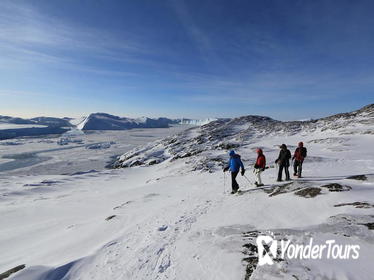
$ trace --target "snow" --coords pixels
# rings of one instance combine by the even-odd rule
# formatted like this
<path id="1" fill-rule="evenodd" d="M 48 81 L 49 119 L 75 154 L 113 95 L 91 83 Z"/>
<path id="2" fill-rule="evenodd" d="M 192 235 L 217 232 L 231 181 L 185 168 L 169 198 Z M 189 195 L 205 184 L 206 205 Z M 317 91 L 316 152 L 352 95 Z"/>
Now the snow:
<path id="1" fill-rule="evenodd" d="M 82 130 L 84 126 L 88 119 L 87 117 L 79 117 L 81 118 L 77 118 L 70 120 L 70 123 L 77 128 L 77 129 Z"/>
<path id="2" fill-rule="evenodd" d="M 372 129 L 373 123 L 363 124 L 358 132 L 347 127 L 334 128 L 328 123 L 318 129 L 263 133 L 260 129 L 249 138 L 243 136 L 248 127 L 240 121 L 234 134 L 225 130 L 217 134 L 223 124 L 191 129 L 175 136 L 139 147 L 123 156 L 135 154 L 142 160 L 166 158 L 156 164 L 84 173 L 79 175 L 64 175 L 53 173 L 3 174 L 0 178 L 0 222 L 3 226 L 0 235 L 0 273 L 21 264 L 26 264 L 26 268 L 14 274 L 10 279 L 197 279 L 243 279 L 249 264 L 242 259 L 254 253 L 242 246 L 254 243 L 252 235 L 271 231 L 279 237 L 305 243 L 312 237 L 318 244 L 332 239 L 341 244 L 360 244 L 360 256 L 358 260 L 296 260 L 286 259 L 271 266 L 255 266 L 250 279 L 372 279 L 373 272 L 374 231 L 364 224 L 374 223 L 374 207 L 358 208 L 352 205 L 336 206 L 343 203 L 364 202 L 374 206 L 374 151 L 371 147 L 374 135 L 361 132 Z M 218 146 L 223 143 L 232 143 L 238 139 L 241 145 L 237 150 L 245 160 L 246 176 L 253 182 L 251 166 L 254 162 L 256 147 L 262 147 L 270 167 L 277 156 L 279 144 L 286 143 L 292 152 L 301 139 L 308 149 L 308 156 L 303 167 L 304 178 L 297 179 L 280 194 L 274 194 L 279 187 L 269 185 L 276 180 L 276 168 L 270 168 L 263 173 L 263 180 L 267 187 L 258 190 L 239 175 L 238 181 L 243 191 L 242 195 L 230 195 L 229 178 L 221 170 L 219 160 L 207 170 L 203 168 L 195 169 L 206 159 L 219 158 L 227 161 L 227 150 Z M 295 195 L 296 190 L 309 187 L 321 188 L 321 194 L 311 198 Z M 195 149 L 196 145 L 205 146 L 205 150 L 195 155 L 173 158 L 189 149 Z M 218 137 L 197 144 L 193 141 L 207 130 Z M 337 183 L 352 188 L 341 192 L 332 192 L 324 185 Z M 368 180 L 362 181 L 345 178 L 365 173 Z M 179 150 L 172 146 L 172 141 L 180 141 Z M 349 130 L 353 133 L 345 134 Z"/>
<path id="3" fill-rule="evenodd" d="M 11 129 L 15 129 L 32 128 L 38 128 L 47 127 L 46 125 L 28 124 L 21 124 L 5 123 L 1 123 L 0 121 L 0 130 Z"/>
<path id="4" fill-rule="evenodd" d="M 215 121 L 218 119 L 214 118 L 198 119 L 187 119 L 183 118 L 180 120 L 180 124 L 196 125 L 199 126 L 207 124 L 213 121 Z"/>
<path id="5" fill-rule="evenodd" d="M 120 117 L 104 113 L 95 113 L 90 115 L 76 127 L 83 130 L 122 130 L 138 128 L 165 128 L 169 127 L 169 125 L 178 123 L 174 120 L 163 118 L 153 119 L 144 117 L 136 119 L 129 118 L 125 117 Z"/>

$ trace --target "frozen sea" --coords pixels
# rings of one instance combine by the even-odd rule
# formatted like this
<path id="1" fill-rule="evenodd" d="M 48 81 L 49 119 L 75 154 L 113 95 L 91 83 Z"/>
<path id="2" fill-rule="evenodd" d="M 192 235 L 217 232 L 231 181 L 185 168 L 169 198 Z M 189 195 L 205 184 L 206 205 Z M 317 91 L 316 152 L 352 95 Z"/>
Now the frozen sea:
<path id="1" fill-rule="evenodd" d="M 187 128 L 187 125 L 178 125 L 168 128 L 138 129 L 119 131 L 86 131 L 88 132 L 74 131 L 70 132 L 64 135 L 55 135 L 35 137 L 25 137 L 14 139 L 0 141 L 0 177 L 6 175 L 49 175 L 72 174 L 90 171 L 94 170 L 99 171 L 103 170 L 112 162 L 114 157 L 134 148 L 179 132 Z"/>

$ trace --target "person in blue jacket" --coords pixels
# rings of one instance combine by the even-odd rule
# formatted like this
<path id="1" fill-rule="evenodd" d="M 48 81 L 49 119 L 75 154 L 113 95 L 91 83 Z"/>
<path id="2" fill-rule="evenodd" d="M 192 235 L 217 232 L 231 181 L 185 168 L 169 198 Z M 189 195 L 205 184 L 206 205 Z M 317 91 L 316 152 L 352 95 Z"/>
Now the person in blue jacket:
<path id="1" fill-rule="evenodd" d="M 227 166 L 223 169 L 224 172 L 229 171 L 231 172 L 232 184 L 232 190 L 231 194 L 233 194 L 237 192 L 239 188 L 239 186 L 236 180 L 236 178 L 241 168 L 241 175 L 243 176 L 245 172 L 245 169 L 242 161 L 241 160 L 241 156 L 235 153 L 235 151 L 231 150 L 229 153 L 230 159 Z"/>

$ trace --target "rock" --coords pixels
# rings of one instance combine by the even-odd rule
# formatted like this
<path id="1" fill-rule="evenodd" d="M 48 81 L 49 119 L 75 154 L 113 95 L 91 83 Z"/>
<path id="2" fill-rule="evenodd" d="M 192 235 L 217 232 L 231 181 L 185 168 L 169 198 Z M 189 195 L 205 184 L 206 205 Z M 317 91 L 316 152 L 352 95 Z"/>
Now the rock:
<path id="1" fill-rule="evenodd" d="M 334 207 L 349 206 L 355 206 L 355 208 L 374 208 L 374 205 L 370 204 L 366 202 L 355 202 L 351 203 L 343 203 L 335 205 L 334 206 Z"/>
<path id="2" fill-rule="evenodd" d="M 315 187 L 308 187 L 295 192 L 295 195 L 301 196 L 307 198 L 311 198 L 316 196 L 320 194 L 321 192 L 321 188 Z"/>
<path id="3" fill-rule="evenodd" d="M 116 217 L 116 215 L 112 215 L 110 216 L 105 219 L 107 221 L 108 221 Z"/>
<path id="4" fill-rule="evenodd" d="M 321 188 L 326 188 L 331 192 L 335 192 L 348 191 L 352 189 L 350 186 L 344 186 L 337 183 L 331 183 L 333 184 L 329 184 L 321 186 Z"/>
<path id="5" fill-rule="evenodd" d="M 140 166 L 144 164 L 142 161 L 137 160 L 133 162 L 130 164 L 130 167 Z"/>
<path id="6" fill-rule="evenodd" d="M 153 159 L 154 160 L 150 160 L 148 163 L 149 166 L 154 165 L 160 162 L 159 161 L 158 159 Z"/>
<path id="7" fill-rule="evenodd" d="M 229 150 L 238 148 L 240 145 L 233 143 L 222 143 L 218 145 L 217 148 L 223 149 L 225 150 Z"/>
<path id="8" fill-rule="evenodd" d="M 364 223 L 366 224 L 361 224 L 367 226 L 369 230 L 374 230 L 374 223 Z"/>
<path id="9" fill-rule="evenodd" d="M 25 268 L 27 266 L 24 264 L 20 265 L 19 265 L 13 268 L 8 270 L 5 272 L 0 274 L 0 280 L 7 278 L 12 274 L 13 274 Z"/>
<path id="10" fill-rule="evenodd" d="M 269 194 L 270 197 L 281 194 L 288 193 L 288 192 L 297 190 L 301 188 L 302 187 L 295 186 L 293 182 L 289 182 L 282 185 L 279 185 L 269 189 L 264 189 L 265 192 Z"/>
<path id="11" fill-rule="evenodd" d="M 359 180 L 366 181 L 367 179 L 368 178 L 364 175 L 353 175 L 355 176 L 350 176 L 345 179 Z"/>
<path id="12" fill-rule="evenodd" d="M 164 231 L 169 227 L 166 225 L 162 225 L 164 226 L 159 227 L 158 230 L 159 231 Z"/>

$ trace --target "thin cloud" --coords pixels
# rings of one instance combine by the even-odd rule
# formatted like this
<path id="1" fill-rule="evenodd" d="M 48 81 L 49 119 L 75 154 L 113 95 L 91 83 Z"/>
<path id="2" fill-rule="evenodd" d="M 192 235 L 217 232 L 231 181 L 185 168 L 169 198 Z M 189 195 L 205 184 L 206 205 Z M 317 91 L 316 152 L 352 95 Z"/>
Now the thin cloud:
<path id="1" fill-rule="evenodd" d="M 39 64 L 54 64 L 59 67 L 66 67 L 78 70 L 105 74 L 109 73 L 117 75 L 129 75 L 135 73 L 129 73 L 125 71 L 108 71 L 90 66 L 83 66 L 82 58 L 101 59 L 107 57 L 115 57 L 125 60 L 127 56 L 130 57 L 148 52 L 142 45 L 134 39 L 124 40 L 117 39 L 115 35 L 106 32 L 102 30 L 92 29 L 80 26 L 71 26 L 65 22 L 52 18 L 40 13 L 34 8 L 25 4 L 16 3 L 9 1 L 0 1 L 0 50 L 2 54 L 1 60 L 3 69 L 15 63 L 29 63 L 30 66 L 36 66 Z M 83 54 L 80 56 L 72 55 L 78 53 Z M 135 37 L 128 35 L 128 38 Z"/>
<path id="2" fill-rule="evenodd" d="M 193 18 L 193 17 L 185 1 L 181 0 L 169 0 L 170 5 L 174 11 L 181 24 L 185 30 L 188 35 L 195 44 L 196 48 L 199 50 L 201 59 L 211 66 L 212 65 L 218 66 L 222 69 L 228 68 L 224 62 L 216 53 L 213 43 L 209 37 L 208 33 L 204 31 L 204 29 L 197 25 Z"/>

